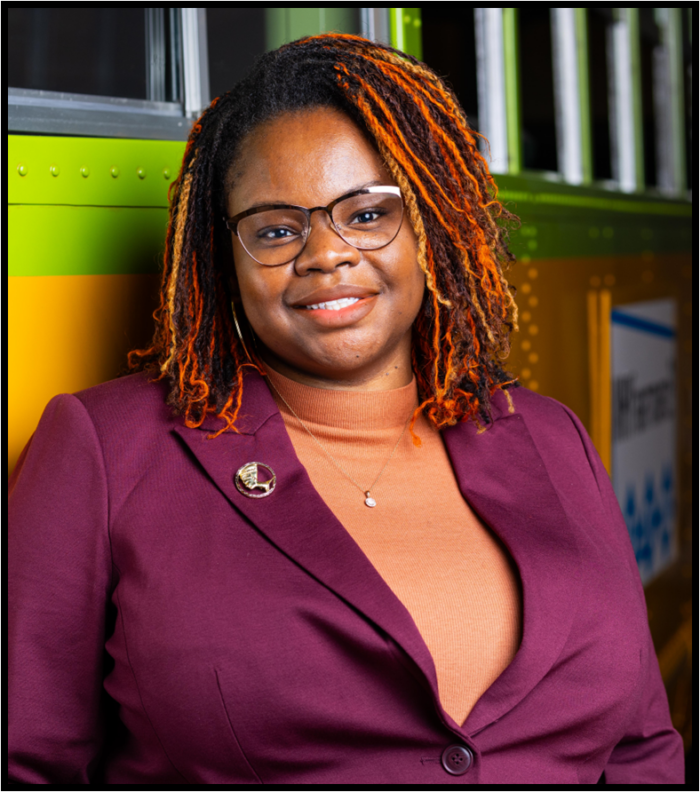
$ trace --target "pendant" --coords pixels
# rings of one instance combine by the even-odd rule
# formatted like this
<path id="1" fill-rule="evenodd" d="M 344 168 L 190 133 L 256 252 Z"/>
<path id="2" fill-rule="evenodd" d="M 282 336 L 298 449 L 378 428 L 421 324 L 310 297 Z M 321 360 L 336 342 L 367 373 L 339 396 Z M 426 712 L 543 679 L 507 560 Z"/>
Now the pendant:
<path id="1" fill-rule="evenodd" d="M 370 492 L 371 491 L 368 491 L 364 494 L 366 495 L 365 502 L 366 506 L 373 508 L 377 505 L 375 500 L 371 497 Z"/>

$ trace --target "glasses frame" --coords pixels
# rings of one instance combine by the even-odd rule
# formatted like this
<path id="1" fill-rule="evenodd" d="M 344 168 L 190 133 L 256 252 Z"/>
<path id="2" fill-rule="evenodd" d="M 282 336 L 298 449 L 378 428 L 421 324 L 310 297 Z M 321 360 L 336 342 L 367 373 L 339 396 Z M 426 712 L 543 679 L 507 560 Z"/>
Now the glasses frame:
<path id="1" fill-rule="evenodd" d="M 289 204 L 273 204 L 258 206 L 239 213 L 232 217 L 224 217 L 224 222 L 227 228 L 238 237 L 243 247 L 251 258 L 263 266 L 282 266 L 297 258 L 304 250 L 310 234 L 311 226 L 311 215 L 317 211 L 325 211 L 328 215 L 331 226 L 341 239 L 356 249 L 365 250 L 378 250 L 392 243 L 402 227 L 404 212 L 404 203 L 399 187 L 392 185 L 370 186 L 344 194 L 327 205 L 310 208 Z M 401 221 L 392 239 L 380 246 L 369 248 L 359 248 L 347 240 L 343 236 L 333 220 L 332 211 L 340 202 L 358 195 L 375 193 L 391 193 L 401 198 L 402 210 Z M 265 264 L 254 257 L 247 249 L 238 233 L 238 224 L 242 219 L 255 214 L 276 209 L 293 209 L 301 211 L 306 217 L 306 229 L 303 246 L 297 254 L 286 262 L 276 265 Z"/>

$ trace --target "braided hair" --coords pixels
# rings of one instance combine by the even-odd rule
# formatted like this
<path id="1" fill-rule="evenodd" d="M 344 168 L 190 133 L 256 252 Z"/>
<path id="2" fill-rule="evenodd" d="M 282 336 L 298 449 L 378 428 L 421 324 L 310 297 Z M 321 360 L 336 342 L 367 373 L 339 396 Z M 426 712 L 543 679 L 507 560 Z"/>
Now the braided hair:
<path id="1" fill-rule="evenodd" d="M 249 357 L 232 324 L 228 276 L 232 259 L 232 245 L 223 220 L 231 172 L 243 139 L 262 123 L 285 113 L 316 107 L 334 107 L 352 119 L 367 136 L 402 191 L 408 218 L 418 239 L 418 263 L 426 278 L 426 291 L 413 331 L 412 358 L 420 402 L 411 426 L 422 411 L 437 429 L 470 419 L 489 421 L 491 396 L 501 388 L 513 408 L 507 388 L 517 382 L 500 365 L 509 353 L 509 333 L 517 328 L 517 308 L 503 272 L 514 259 L 507 246 L 507 225 L 516 219 L 497 201 L 497 188 L 478 149 L 477 137 L 452 91 L 425 64 L 390 47 L 346 34 L 326 34 L 297 40 L 263 56 L 244 80 L 213 102 L 192 127 L 178 178 L 172 185 L 160 304 L 154 313 L 157 328 L 150 348 L 130 352 L 129 369 L 150 371 L 169 383 L 168 401 L 190 427 L 199 427 L 209 413 L 224 419 L 219 433 L 234 428 L 241 404 L 245 366 L 252 366 L 264 373 L 258 356 Z"/>

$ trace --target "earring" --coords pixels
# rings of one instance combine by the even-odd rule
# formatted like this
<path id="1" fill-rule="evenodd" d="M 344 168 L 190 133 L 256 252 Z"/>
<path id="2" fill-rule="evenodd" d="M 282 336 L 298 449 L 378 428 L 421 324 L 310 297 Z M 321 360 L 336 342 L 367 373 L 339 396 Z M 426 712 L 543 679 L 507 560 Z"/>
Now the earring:
<path id="1" fill-rule="evenodd" d="M 232 300 L 231 305 L 233 318 L 238 337 L 243 347 L 245 353 L 250 363 L 252 363 L 252 360 L 245 344 L 241 330 L 239 324 L 236 313 L 234 302 Z"/>

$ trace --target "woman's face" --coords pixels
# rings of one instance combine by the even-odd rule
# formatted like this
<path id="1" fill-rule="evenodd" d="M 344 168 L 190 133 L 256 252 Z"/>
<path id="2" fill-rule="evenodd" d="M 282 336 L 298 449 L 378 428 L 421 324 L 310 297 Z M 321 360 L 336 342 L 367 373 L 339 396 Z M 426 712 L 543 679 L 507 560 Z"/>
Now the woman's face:
<path id="1" fill-rule="evenodd" d="M 232 235 L 236 279 L 245 315 L 258 339 L 258 352 L 273 368 L 295 380 L 322 387 L 384 389 L 403 386 L 411 380 L 411 328 L 421 306 L 425 278 L 417 262 L 417 240 L 406 217 L 394 241 L 379 250 L 359 250 L 346 243 L 332 228 L 327 212 L 313 212 L 307 244 L 294 261 L 276 266 L 263 266 L 248 255 L 236 235 Z M 325 107 L 281 116 L 256 128 L 243 142 L 240 156 L 232 168 L 232 185 L 227 204 L 229 217 L 258 205 L 280 203 L 311 207 L 325 206 L 342 195 L 370 185 L 395 185 L 378 155 L 352 121 L 338 111 Z M 359 300 L 338 310 L 307 307 L 351 297 Z"/>

